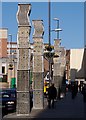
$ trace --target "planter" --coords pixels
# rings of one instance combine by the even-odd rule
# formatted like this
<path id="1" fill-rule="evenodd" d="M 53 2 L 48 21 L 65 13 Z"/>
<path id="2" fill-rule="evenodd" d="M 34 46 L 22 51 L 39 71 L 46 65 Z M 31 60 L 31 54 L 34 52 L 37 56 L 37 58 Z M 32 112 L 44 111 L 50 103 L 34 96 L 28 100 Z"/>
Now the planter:
<path id="1" fill-rule="evenodd" d="M 47 51 L 51 51 L 55 48 L 54 47 L 50 45 L 51 46 L 47 45 L 49 46 L 45 46 L 45 47 Z"/>
<path id="2" fill-rule="evenodd" d="M 13 70 L 13 65 L 11 64 L 9 64 L 9 70 Z"/>

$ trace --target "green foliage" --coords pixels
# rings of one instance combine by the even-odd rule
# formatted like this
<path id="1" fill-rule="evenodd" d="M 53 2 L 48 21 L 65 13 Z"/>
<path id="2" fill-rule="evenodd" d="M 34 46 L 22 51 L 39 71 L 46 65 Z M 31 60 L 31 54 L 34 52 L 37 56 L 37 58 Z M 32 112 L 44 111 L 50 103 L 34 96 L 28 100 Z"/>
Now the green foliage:
<path id="1" fill-rule="evenodd" d="M 0 82 L 2 82 L 2 78 L 0 78 Z"/>

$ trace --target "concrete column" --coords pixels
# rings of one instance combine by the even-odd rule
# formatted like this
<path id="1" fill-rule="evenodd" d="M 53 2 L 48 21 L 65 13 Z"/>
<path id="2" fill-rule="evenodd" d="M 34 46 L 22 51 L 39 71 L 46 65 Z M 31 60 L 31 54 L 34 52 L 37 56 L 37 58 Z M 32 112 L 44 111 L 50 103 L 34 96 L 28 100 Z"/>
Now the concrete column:
<path id="1" fill-rule="evenodd" d="M 64 76 L 64 75 L 66 64 L 66 52 L 64 47 L 59 48 L 61 49 L 60 62 L 61 60 L 61 75 L 63 79 Z M 61 84 L 63 80 L 62 78 Z"/>
<path id="2" fill-rule="evenodd" d="M 30 43 L 29 39 L 31 27 L 29 19 L 30 14 L 31 6 L 30 4 L 18 4 L 17 20 L 18 22 L 18 38 L 17 42 L 18 46 L 18 59 L 17 74 L 17 115 L 29 115 L 30 109 L 30 100 L 29 85 L 29 79 L 30 75 L 29 77 L 30 67 L 30 62 L 29 45 L 30 44 L 29 41 Z"/>
<path id="3" fill-rule="evenodd" d="M 2 58 L 0 58 L 0 77 L 2 80 L 3 75 L 2 77 Z"/>
<path id="4" fill-rule="evenodd" d="M 41 20 L 33 20 L 34 30 L 33 38 L 34 42 L 33 47 L 34 45 L 33 60 L 33 109 L 43 109 L 44 105 L 44 96 L 43 92 L 44 80 L 44 75 L 43 77 L 44 70 L 44 66 L 43 51 L 43 32 L 44 34 L 43 25 L 43 21 Z"/>
<path id="5" fill-rule="evenodd" d="M 55 39 L 54 44 L 54 48 L 55 54 L 53 59 L 54 63 L 54 67 L 53 76 L 54 83 L 57 90 L 57 96 L 58 96 L 60 84 L 60 76 L 61 72 L 60 65 L 60 39 Z"/>

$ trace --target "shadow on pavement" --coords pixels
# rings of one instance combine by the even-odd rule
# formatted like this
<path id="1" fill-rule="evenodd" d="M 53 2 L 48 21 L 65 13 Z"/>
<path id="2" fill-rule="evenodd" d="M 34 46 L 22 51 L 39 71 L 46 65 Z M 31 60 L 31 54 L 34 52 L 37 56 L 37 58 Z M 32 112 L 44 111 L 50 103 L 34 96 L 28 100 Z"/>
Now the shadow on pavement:
<path id="1" fill-rule="evenodd" d="M 47 103 L 46 102 L 46 106 L 43 110 L 33 109 L 32 110 L 29 116 L 24 116 L 26 117 L 22 116 L 23 117 L 19 116 L 19 117 L 14 114 L 8 115 L 8 117 L 4 117 L 3 120 L 37 120 L 35 119 L 39 120 L 43 120 L 42 119 L 46 120 L 50 119 L 48 120 L 55 120 L 53 119 L 60 120 L 85 120 L 86 118 L 86 103 L 83 102 L 83 97 L 81 93 L 78 93 L 74 99 L 71 98 L 71 92 L 68 92 L 65 97 L 66 98 L 60 99 L 62 100 L 57 100 L 55 103 L 56 105 L 54 109 L 50 109 L 47 107 Z"/>

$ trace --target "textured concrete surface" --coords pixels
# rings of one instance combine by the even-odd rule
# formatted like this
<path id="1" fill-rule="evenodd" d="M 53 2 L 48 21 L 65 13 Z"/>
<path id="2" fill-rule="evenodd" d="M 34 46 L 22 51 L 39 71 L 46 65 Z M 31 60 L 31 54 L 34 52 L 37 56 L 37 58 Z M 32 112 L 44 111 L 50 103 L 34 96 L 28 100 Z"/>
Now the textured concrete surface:
<path id="1" fill-rule="evenodd" d="M 42 84 L 44 84 L 43 80 L 44 82 L 43 74 L 44 70 L 44 66 L 43 51 L 43 31 L 44 33 L 43 28 L 43 21 L 41 20 L 33 20 L 34 30 L 33 38 L 34 42 L 34 46 L 33 61 L 33 108 L 36 109 L 43 109 L 44 105 L 44 100 L 43 87 L 44 85 Z"/>

